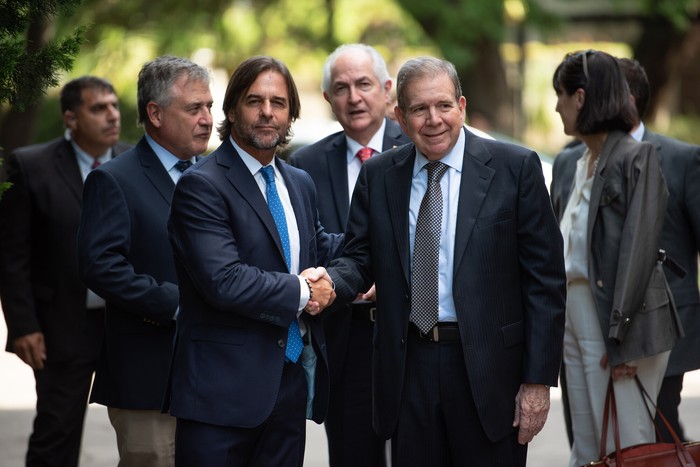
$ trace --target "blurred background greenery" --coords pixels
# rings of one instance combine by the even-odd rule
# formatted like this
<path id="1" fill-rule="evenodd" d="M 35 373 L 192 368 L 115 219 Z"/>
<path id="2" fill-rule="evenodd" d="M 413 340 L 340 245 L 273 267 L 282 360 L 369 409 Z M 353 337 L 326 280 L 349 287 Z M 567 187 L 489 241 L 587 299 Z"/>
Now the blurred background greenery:
<path id="1" fill-rule="evenodd" d="M 30 46 L 72 35 L 79 28 L 85 28 L 72 69 L 59 75 L 56 85 L 49 86 L 44 97 L 24 110 L 5 102 L 0 109 L 0 146 L 7 151 L 18 146 L 51 139 L 63 132 L 57 96 L 62 82 L 87 73 L 105 77 L 114 84 L 121 100 L 123 139 L 134 143 L 143 133 L 136 125 L 136 77 L 143 62 L 162 54 L 185 56 L 211 69 L 214 77 L 215 121 L 219 122 L 221 101 L 228 78 L 238 63 L 253 54 L 275 55 L 288 65 L 302 94 L 302 122 L 311 123 L 333 118 L 319 91 L 323 62 L 328 53 L 341 43 L 362 42 L 375 46 L 384 56 L 393 76 L 407 58 L 428 54 L 447 58 L 457 66 L 467 103 L 468 124 L 507 135 L 541 151 L 554 154 L 568 141 L 554 108 L 556 99 L 551 83 L 553 70 L 567 52 L 592 48 L 638 59 L 648 72 L 653 92 L 651 115 L 645 120 L 650 127 L 667 134 L 700 145 L 700 0 L 201 0 L 193 3 L 180 0 L 70 0 L 77 5 L 70 12 L 33 20 L 29 27 L 15 34 Z M 0 0 L 0 13 L 21 3 L 16 0 Z"/>

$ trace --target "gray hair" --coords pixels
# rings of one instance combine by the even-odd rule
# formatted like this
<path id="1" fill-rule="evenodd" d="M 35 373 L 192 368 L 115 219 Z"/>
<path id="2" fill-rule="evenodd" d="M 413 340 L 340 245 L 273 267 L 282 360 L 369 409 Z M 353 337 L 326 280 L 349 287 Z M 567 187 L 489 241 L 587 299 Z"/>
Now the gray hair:
<path id="1" fill-rule="evenodd" d="M 385 62 L 383 58 L 376 49 L 368 45 L 356 43 L 357 44 L 345 44 L 338 47 L 327 57 L 323 67 L 322 91 L 329 95 L 332 84 L 332 69 L 336 61 L 341 55 L 350 50 L 356 50 L 365 52 L 371 59 L 373 66 L 373 74 L 382 85 L 391 79 Z"/>
<path id="2" fill-rule="evenodd" d="M 144 64 L 138 75 L 137 92 L 138 123 L 144 125 L 148 120 L 146 108 L 149 102 L 154 102 L 162 107 L 168 107 L 172 98 L 172 88 L 175 82 L 183 76 L 187 76 L 189 81 L 200 81 L 209 84 L 211 79 L 207 69 L 187 59 L 173 56 L 166 55 L 157 58 Z"/>
<path id="3" fill-rule="evenodd" d="M 408 84 L 414 81 L 427 76 L 434 77 L 445 74 L 450 78 L 453 83 L 455 90 L 455 99 L 458 100 L 462 95 L 462 90 L 455 66 L 449 61 L 432 57 L 418 57 L 408 61 L 400 68 L 397 78 L 397 106 L 406 113 L 408 104 L 406 100 L 407 98 L 405 94 Z"/>

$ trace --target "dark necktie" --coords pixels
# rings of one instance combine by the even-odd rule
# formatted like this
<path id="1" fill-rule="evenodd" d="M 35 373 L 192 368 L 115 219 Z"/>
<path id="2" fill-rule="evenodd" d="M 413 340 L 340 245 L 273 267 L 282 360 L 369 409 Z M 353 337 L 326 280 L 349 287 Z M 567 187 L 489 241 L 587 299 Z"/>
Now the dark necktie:
<path id="1" fill-rule="evenodd" d="M 94 169 L 100 166 L 102 164 L 96 159 L 95 158 L 91 166 L 91 169 Z"/>
<path id="2" fill-rule="evenodd" d="M 411 286 L 411 306 L 410 319 L 423 333 L 427 333 L 438 322 L 438 310 L 439 296 L 438 273 L 439 253 L 442 222 L 443 200 L 440 185 L 440 179 L 446 171 L 448 166 L 440 162 L 435 161 L 427 163 L 428 179 L 427 189 L 420 206 L 416 223 Z"/>
<path id="3" fill-rule="evenodd" d="M 361 148 L 356 154 L 356 157 L 361 161 L 359 162 L 363 163 L 372 156 L 374 150 L 368 147 L 363 147 L 365 148 Z"/>
<path id="4" fill-rule="evenodd" d="M 266 193 L 268 206 L 275 222 L 282 243 L 287 269 L 291 267 L 291 257 L 289 240 L 285 212 L 277 191 L 274 178 L 274 170 L 272 166 L 261 167 L 260 171 L 266 183 Z M 286 355 L 287 359 L 293 362 L 297 361 L 302 350 L 303 344 L 297 320 L 293 319 L 288 331 L 288 337 L 286 349 Z"/>
<path id="5" fill-rule="evenodd" d="M 182 173 L 190 167 L 192 166 L 192 162 L 189 160 L 179 160 L 175 165 L 175 167 L 178 171 Z"/>

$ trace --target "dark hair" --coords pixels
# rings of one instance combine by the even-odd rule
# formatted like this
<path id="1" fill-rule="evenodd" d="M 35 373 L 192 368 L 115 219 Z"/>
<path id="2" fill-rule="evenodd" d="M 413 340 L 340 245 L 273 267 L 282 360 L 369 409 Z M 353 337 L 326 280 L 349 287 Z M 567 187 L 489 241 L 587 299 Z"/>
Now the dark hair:
<path id="1" fill-rule="evenodd" d="M 98 89 L 108 93 L 116 94 L 112 84 L 101 78 L 93 76 L 83 76 L 72 80 L 65 84 L 60 93 L 60 102 L 62 114 L 69 110 L 74 111 L 83 104 L 82 91 L 85 89 Z"/>
<path id="2" fill-rule="evenodd" d="M 232 125 L 228 117 L 229 111 L 236 108 L 260 74 L 267 71 L 273 71 L 283 75 L 287 86 L 289 109 L 289 115 L 292 123 L 299 117 L 301 109 L 300 98 L 294 81 L 286 65 L 281 61 L 269 56 L 254 56 L 240 63 L 229 80 L 223 102 L 224 119 L 216 128 L 222 141 L 230 134 Z M 286 144 L 292 136 L 291 124 L 285 139 L 281 144 Z"/>
<path id="3" fill-rule="evenodd" d="M 183 76 L 187 76 L 189 80 L 202 82 L 209 84 L 211 78 L 207 69 L 184 58 L 166 55 L 157 58 L 144 64 L 138 75 L 137 90 L 138 124 L 145 124 L 149 121 L 146 108 L 149 102 L 154 102 L 163 107 L 168 107 L 172 98 L 172 88 L 175 82 Z"/>
<path id="4" fill-rule="evenodd" d="M 448 76 L 454 85 L 455 93 L 455 99 L 458 101 L 462 95 L 461 85 L 455 67 L 451 62 L 433 57 L 419 57 L 407 61 L 401 68 L 397 76 L 397 89 L 396 93 L 398 106 L 402 112 L 406 112 L 408 103 L 406 101 L 406 88 L 410 82 L 427 76 L 434 77 L 444 74 Z"/>
<path id="5" fill-rule="evenodd" d="M 585 135 L 618 130 L 627 133 L 635 126 L 637 119 L 635 110 L 630 100 L 630 91 L 616 58 L 604 52 L 592 50 L 567 54 L 556 70 L 553 77 L 553 87 L 558 94 L 564 92 L 568 95 L 572 95 L 579 89 L 583 89 L 585 93 L 585 101 L 577 118 L 576 129 L 579 133 Z"/>
<path id="6" fill-rule="evenodd" d="M 644 69 L 637 60 L 626 58 L 618 58 L 618 62 L 629 86 L 631 95 L 635 98 L 635 105 L 638 116 L 641 121 L 646 114 L 650 98 L 650 87 L 647 75 Z"/>

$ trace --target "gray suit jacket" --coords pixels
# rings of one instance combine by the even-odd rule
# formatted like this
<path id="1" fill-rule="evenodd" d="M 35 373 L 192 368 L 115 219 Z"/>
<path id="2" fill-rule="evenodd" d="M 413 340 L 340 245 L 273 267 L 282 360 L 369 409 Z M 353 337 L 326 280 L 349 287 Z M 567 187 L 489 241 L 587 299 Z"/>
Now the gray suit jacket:
<path id="1" fill-rule="evenodd" d="M 668 194 L 660 168 L 659 158 L 652 145 L 638 142 L 623 132 L 610 132 L 601 154 L 592 188 L 588 221 L 589 281 L 595 300 L 603 335 L 607 337 L 606 348 L 610 364 L 614 365 L 649 356 L 671 349 L 683 331 L 661 265 L 656 259 Z M 568 203 L 577 162 L 585 148 L 575 147 L 561 154 L 555 161 L 551 194 L 555 212 L 560 221 Z"/>

